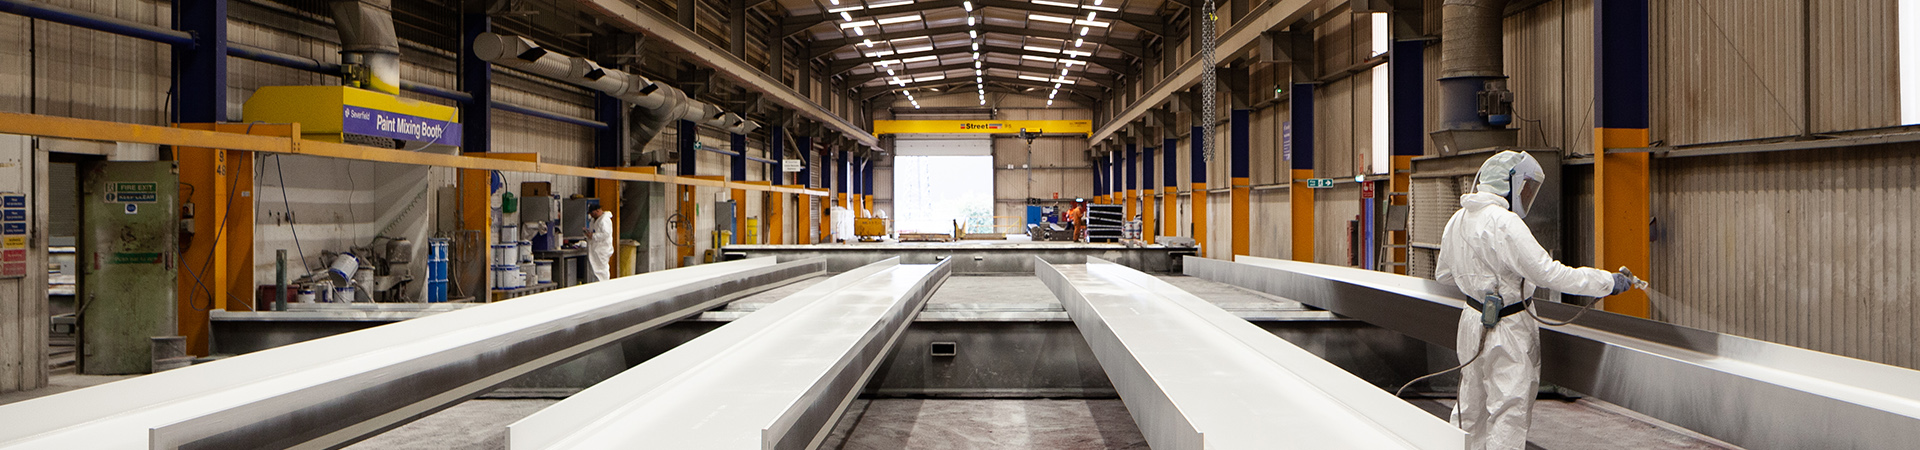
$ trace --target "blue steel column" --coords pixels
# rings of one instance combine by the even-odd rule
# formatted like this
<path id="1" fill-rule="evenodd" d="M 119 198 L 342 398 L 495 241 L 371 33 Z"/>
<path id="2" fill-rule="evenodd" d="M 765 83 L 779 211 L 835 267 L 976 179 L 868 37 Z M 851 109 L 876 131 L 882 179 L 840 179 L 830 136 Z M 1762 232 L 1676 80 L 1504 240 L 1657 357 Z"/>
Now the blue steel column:
<path id="1" fill-rule="evenodd" d="M 1153 244 L 1159 231 L 1156 218 L 1158 213 L 1155 197 L 1159 189 L 1155 183 L 1154 173 L 1155 165 L 1154 147 L 1148 146 L 1141 146 L 1140 158 L 1142 166 L 1140 183 L 1142 200 L 1141 214 L 1143 218 L 1141 233 L 1148 244 Z"/>
<path id="2" fill-rule="evenodd" d="M 1425 74 L 1423 53 L 1427 41 L 1415 40 L 1394 41 L 1391 50 L 1392 59 L 1389 65 L 1390 86 L 1389 141 L 1392 157 L 1392 172 L 1387 201 L 1389 208 L 1410 206 L 1411 160 L 1424 154 L 1427 134 L 1425 130 L 1424 103 Z M 1410 236 L 1407 231 L 1388 231 L 1390 249 L 1387 263 L 1396 265 L 1390 266 L 1393 273 L 1408 274 Z"/>
<path id="3" fill-rule="evenodd" d="M 471 97 L 470 101 L 460 104 L 460 121 L 462 125 L 462 152 L 479 153 L 489 152 L 491 145 L 490 120 L 493 107 L 491 92 L 491 63 L 479 58 L 472 53 L 471 45 L 480 34 L 491 31 L 491 18 L 484 13 L 465 13 L 462 22 L 462 49 L 460 57 L 459 87 Z"/>
<path id="4" fill-rule="evenodd" d="M 1104 195 L 1104 187 L 1105 163 L 1104 158 L 1096 157 L 1093 161 L 1093 189 L 1091 197 L 1087 200 L 1094 203 L 1100 203 Z"/>
<path id="5" fill-rule="evenodd" d="M 1232 246 L 1232 255 L 1250 255 L 1251 230 L 1250 223 L 1251 214 L 1250 141 L 1251 109 L 1233 109 L 1230 113 L 1230 195 Z"/>
<path id="6" fill-rule="evenodd" d="M 626 143 L 628 139 L 626 114 L 629 109 L 622 100 L 602 93 L 595 93 L 595 119 L 608 125 L 607 127 L 595 130 L 594 163 L 596 167 L 618 167 L 628 165 L 624 156 Z"/>
<path id="7" fill-rule="evenodd" d="M 783 126 L 775 125 L 769 128 L 769 158 L 775 162 L 769 172 L 774 175 L 768 177 L 772 184 L 777 185 L 789 184 L 790 178 L 784 170 L 785 150 L 785 134 Z"/>
<path id="8" fill-rule="evenodd" d="M 677 166 L 677 175 L 682 176 L 692 176 L 696 174 L 697 154 L 696 145 L 698 141 L 698 125 L 692 121 L 678 120 L 677 141 L 679 160 Z"/>
<path id="9" fill-rule="evenodd" d="M 1594 211 L 1595 265 L 1610 270 L 1623 266 L 1640 273 L 1650 273 L 1650 157 L 1648 153 L 1608 151 L 1623 148 L 1643 148 L 1649 146 L 1649 24 L 1649 5 L 1647 0 L 1609 0 L 1594 3 L 1595 67 Z M 1621 295 L 1609 298 L 1605 305 L 1607 311 L 1639 317 L 1649 317 L 1650 309 L 1647 296 L 1639 290 L 1629 290 Z"/>
<path id="10" fill-rule="evenodd" d="M 1296 83 L 1291 86 L 1290 100 L 1290 132 L 1291 166 L 1290 204 L 1292 235 L 1290 246 L 1293 260 L 1313 262 L 1315 258 L 1315 194 L 1304 181 L 1314 177 L 1314 136 L 1315 122 L 1314 91 L 1315 85 L 1306 83 Z"/>
<path id="11" fill-rule="evenodd" d="M 1179 236 L 1180 225 L 1178 221 L 1178 204 L 1177 149 L 1178 139 L 1171 137 L 1163 137 L 1161 149 L 1163 160 L 1163 176 L 1162 191 L 1163 215 L 1161 236 Z"/>
<path id="12" fill-rule="evenodd" d="M 172 46 L 174 101 L 173 121 L 177 123 L 215 123 L 228 121 L 227 83 L 227 0 L 175 0 L 172 5 L 174 29 L 191 33 L 194 37 L 195 46 Z"/>
<path id="13" fill-rule="evenodd" d="M 1191 127 L 1191 185 L 1189 207 L 1192 218 L 1192 238 L 1201 246 L 1201 257 L 1210 257 L 1215 254 L 1208 240 L 1208 207 L 1207 198 L 1208 194 L 1206 148 L 1207 131 L 1216 124 L 1209 124 Z"/>
<path id="14" fill-rule="evenodd" d="M 747 181 L 748 143 L 746 134 L 732 133 L 730 137 L 730 149 L 735 153 L 732 158 L 729 180 L 737 182 Z M 746 229 L 745 215 L 746 207 L 746 191 L 742 189 L 731 189 L 730 193 L 735 207 L 733 228 L 734 232 L 731 238 L 731 243 L 740 244 Z"/>
<path id="15" fill-rule="evenodd" d="M 1122 190 L 1124 220 L 1129 220 L 1134 215 L 1139 213 L 1135 198 L 1137 194 L 1137 148 L 1135 144 L 1129 143 L 1124 146 L 1124 151 L 1121 157 L 1122 171 L 1124 175 Z"/>

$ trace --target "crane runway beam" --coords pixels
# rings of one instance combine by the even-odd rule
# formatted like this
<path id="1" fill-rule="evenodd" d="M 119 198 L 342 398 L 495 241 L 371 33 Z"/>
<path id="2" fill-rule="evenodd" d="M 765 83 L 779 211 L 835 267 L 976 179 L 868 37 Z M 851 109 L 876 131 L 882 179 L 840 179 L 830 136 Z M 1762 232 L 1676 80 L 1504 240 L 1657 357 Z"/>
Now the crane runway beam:
<path id="1" fill-rule="evenodd" d="M 825 264 L 817 259 L 777 263 L 771 257 L 654 272 L 552 291 L 252 353 L 89 388 L 0 406 L 0 449 L 151 448 L 339 448 L 469 399 L 526 373 L 568 361 L 596 349 L 773 286 L 823 273 Z"/>
<path id="2" fill-rule="evenodd" d="M 1570 326 L 1541 328 L 1542 381 L 1558 385 L 1750 450 L 1817 448 L 1882 449 L 1910 448 L 1920 440 L 1920 372 L 1811 350 L 1594 310 Z M 1451 349 L 1464 296 L 1456 288 L 1431 280 L 1360 269 L 1237 255 L 1234 262 L 1189 257 L 1184 262 L 1185 274 L 1284 297 L 1399 332 Z M 1577 314 L 1578 306 L 1538 301 L 1534 310 L 1549 320 L 1565 321 Z"/>
<path id="3" fill-rule="evenodd" d="M 1157 278 L 1117 264 L 1091 258 L 1083 265 L 1056 265 L 1035 261 L 1037 275 L 1063 303 L 1150 445 L 1156 449 L 1240 449 L 1271 448 L 1281 441 L 1300 448 L 1464 449 L 1464 432 L 1330 363 L 1186 291 Z"/>

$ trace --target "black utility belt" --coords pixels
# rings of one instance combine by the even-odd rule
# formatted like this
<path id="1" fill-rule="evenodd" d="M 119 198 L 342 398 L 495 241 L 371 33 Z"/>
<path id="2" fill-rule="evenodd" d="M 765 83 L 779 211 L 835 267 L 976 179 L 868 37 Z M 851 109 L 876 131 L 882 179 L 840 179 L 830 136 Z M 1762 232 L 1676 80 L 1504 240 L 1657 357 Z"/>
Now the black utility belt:
<path id="1" fill-rule="evenodd" d="M 1506 305 L 1499 310 L 1498 317 L 1503 318 L 1516 314 L 1527 309 L 1524 301 Z M 1465 300 L 1474 311 L 1484 311 L 1486 305 L 1482 302 L 1471 298 Z"/>

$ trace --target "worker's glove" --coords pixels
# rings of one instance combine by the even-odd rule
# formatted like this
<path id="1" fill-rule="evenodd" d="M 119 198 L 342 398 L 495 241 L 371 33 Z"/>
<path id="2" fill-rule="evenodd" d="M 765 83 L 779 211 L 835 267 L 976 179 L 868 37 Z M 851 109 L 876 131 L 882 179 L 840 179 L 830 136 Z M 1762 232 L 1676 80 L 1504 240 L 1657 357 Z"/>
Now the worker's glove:
<path id="1" fill-rule="evenodd" d="M 1609 296 L 1618 295 L 1634 287 L 1637 280 L 1628 268 L 1622 267 L 1619 272 L 1613 274 L 1614 285 L 1612 291 L 1608 294 Z"/>

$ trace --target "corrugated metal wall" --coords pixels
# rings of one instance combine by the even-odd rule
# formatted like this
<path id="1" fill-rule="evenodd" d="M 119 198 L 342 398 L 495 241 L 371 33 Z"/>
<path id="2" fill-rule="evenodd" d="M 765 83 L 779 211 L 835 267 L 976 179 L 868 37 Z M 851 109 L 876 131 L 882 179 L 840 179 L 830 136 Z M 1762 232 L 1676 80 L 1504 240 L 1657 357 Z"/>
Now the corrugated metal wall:
<path id="1" fill-rule="evenodd" d="M 1754 154 L 1657 161 L 1652 209 L 1656 221 L 1651 282 L 1664 295 L 1653 300 L 1656 319 L 1907 367 L 1920 367 L 1920 348 L 1913 346 L 1920 323 L 1920 311 L 1912 300 L 1920 285 L 1913 256 L 1920 253 L 1916 215 L 1920 202 L 1920 146 L 1909 144 L 1828 151 Z"/>

